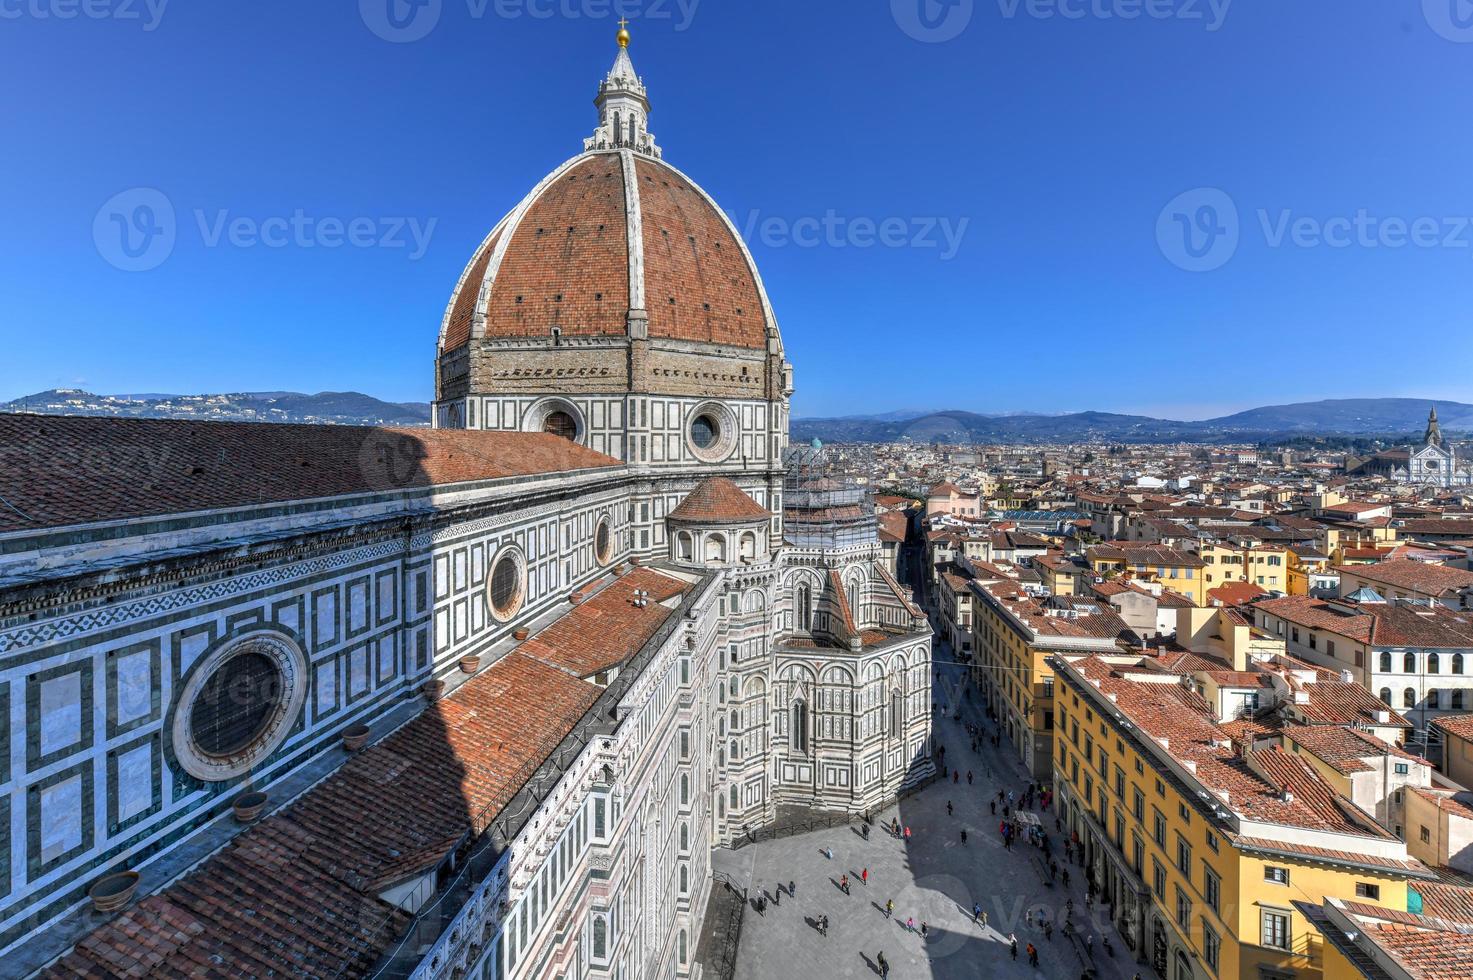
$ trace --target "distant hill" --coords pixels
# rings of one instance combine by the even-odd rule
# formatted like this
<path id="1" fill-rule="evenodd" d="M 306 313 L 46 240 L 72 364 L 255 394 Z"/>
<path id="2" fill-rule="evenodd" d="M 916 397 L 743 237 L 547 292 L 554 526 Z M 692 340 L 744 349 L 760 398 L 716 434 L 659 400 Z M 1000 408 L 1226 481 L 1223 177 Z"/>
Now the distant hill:
<path id="1" fill-rule="evenodd" d="M 193 395 L 144 394 L 140 395 L 99 395 L 76 389 L 53 389 L 0 404 L 0 412 L 156 418 L 204 419 L 226 421 L 368 425 L 426 426 L 431 422 L 429 403 L 389 403 L 358 392 L 324 392 L 313 394 L 270 392 Z"/>
<path id="2" fill-rule="evenodd" d="M 1473 432 L 1473 405 L 1446 401 L 1390 398 L 1331 400 L 1258 408 L 1215 419 L 1191 422 L 1096 412 L 1055 415 L 989 415 L 960 411 L 937 412 L 913 418 L 889 418 L 882 415 L 833 419 L 794 419 L 791 438 L 798 444 L 817 438 L 827 442 L 893 442 L 897 441 L 1000 444 L 1104 442 L 1125 443 L 1259 441 L 1303 435 L 1330 436 L 1401 435 L 1423 431 L 1430 406 L 1436 405 L 1445 432 Z"/>

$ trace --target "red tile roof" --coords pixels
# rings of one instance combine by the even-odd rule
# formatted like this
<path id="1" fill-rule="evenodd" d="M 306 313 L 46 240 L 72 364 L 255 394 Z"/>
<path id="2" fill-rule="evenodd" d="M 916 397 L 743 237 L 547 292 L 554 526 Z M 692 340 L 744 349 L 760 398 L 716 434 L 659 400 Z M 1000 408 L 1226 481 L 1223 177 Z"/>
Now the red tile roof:
<path id="1" fill-rule="evenodd" d="M 484 829 L 594 703 L 600 689 L 520 653 L 510 654 L 376 745 L 349 759 L 335 774 L 289 806 L 247 830 L 184 877 L 94 930 L 45 974 L 49 977 L 184 977 L 218 975 L 363 976 L 405 924 L 402 913 L 377 898 L 377 891 L 435 866 L 465 835 Z"/>
<path id="2" fill-rule="evenodd" d="M 0 414 L 0 494 L 11 506 L 0 508 L 0 533 L 374 492 L 383 492 L 620 465 L 617 460 L 550 434 L 470 431 Z"/>
<path id="3" fill-rule="evenodd" d="M 93 931 L 47 972 L 47 977 L 179 977 L 209 975 L 363 976 L 406 924 L 403 914 L 376 898 L 379 891 L 433 868 L 465 838 L 486 828 L 593 705 L 602 690 L 576 677 L 628 659 L 646 644 L 675 611 L 659 603 L 683 593 L 689 585 L 650 569 L 637 569 L 573 608 L 563 618 L 380 742 L 347 761 L 334 775 L 279 812 L 247 830 L 192 872 Z M 651 592 L 652 604 L 637 610 L 629 601 L 635 588 Z"/>
<path id="4" fill-rule="evenodd" d="M 1341 566 L 1342 573 L 1376 583 L 1436 596 L 1454 593 L 1473 588 L 1473 573 L 1460 569 L 1405 559 L 1399 559 L 1367 565 Z"/>
<path id="5" fill-rule="evenodd" d="M 491 243 L 477 250 L 451 302 L 441 353 L 461 348 L 470 340 L 476 307 L 484 290 L 487 338 L 547 338 L 555 327 L 565 336 L 627 337 L 631 294 L 627 186 L 634 185 L 642 217 L 645 301 L 651 338 L 712 343 L 757 350 L 767 347 L 768 325 L 765 304 L 754 272 L 733 229 L 706 197 L 685 178 L 660 161 L 639 158 L 627 178 L 619 155 L 604 152 L 579 161 L 544 185 L 515 223 L 507 222 Z M 509 236 L 499 267 L 490 278 L 489 259 L 500 239 Z"/>
<path id="6" fill-rule="evenodd" d="M 709 477 L 698 484 L 669 515 L 671 519 L 696 523 L 752 522 L 771 517 L 770 513 L 732 481 L 723 477 Z"/>
<path id="7" fill-rule="evenodd" d="M 519 653 L 585 678 L 623 663 L 637 653 L 671 614 L 672 609 L 663 604 L 689 591 L 689 584 L 651 569 L 638 568 L 598 592 L 521 646 Z M 648 592 L 648 605 L 635 606 L 635 591 Z"/>

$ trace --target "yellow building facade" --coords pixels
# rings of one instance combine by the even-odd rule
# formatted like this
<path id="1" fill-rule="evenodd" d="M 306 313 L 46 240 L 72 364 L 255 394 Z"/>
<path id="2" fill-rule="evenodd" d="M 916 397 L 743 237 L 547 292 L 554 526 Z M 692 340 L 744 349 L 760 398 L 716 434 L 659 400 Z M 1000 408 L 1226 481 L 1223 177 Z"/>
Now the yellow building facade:
<path id="1" fill-rule="evenodd" d="M 1198 778 L 1199 762 L 1174 756 L 1169 736 L 1159 739 L 1149 732 L 1169 710 L 1153 709 L 1149 719 L 1134 718 L 1122 682 L 1097 684 L 1101 661 L 1066 663 L 1056 660 L 1054 765 L 1058 812 L 1082 849 L 1076 856 L 1098 889 L 1099 902 L 1137 960 L 1170 980 L 1340 977 L 1325 971 L 1321 937 L 1293 903 L 1335 897 L 1405 911 L 1409 879 L 1431 875 L 1407 854 L 1406 845 L 1367 821 L 1362 833 L 1323 830 L 1310 819 L 1273 823 L 1253 811 L 1267 808 L 1286 820 L 1297 812 L 1291 801 L 1261 807 L 1248 791 L 1255 780 L 1245 777 L 1232 791 Z M 1141 671 L 1141 684 L 1162 685 L 1159 672 Z M 1292 797 L 1261 778 L 1262 791 Z M 1220 735 L 1223 754 L 1232 757 L 1226 735 Z M 1192 710 L 1183 702 L 1174 712 L 1178 718 Z M 1209 732 L 1212 722 L 1203 718 L 1196 731 Z"/>

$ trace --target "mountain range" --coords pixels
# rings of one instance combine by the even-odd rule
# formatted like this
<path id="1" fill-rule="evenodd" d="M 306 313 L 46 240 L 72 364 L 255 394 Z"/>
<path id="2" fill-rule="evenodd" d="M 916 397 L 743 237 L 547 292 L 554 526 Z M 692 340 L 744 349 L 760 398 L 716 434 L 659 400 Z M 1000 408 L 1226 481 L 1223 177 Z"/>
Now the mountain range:
<path id="1" fill-rule="evenodd" d="M 1262 407 L 1208 420 L 1182 421 L 1104 412 L 986 414 L 963 411 L 906 410 L 835 418 L 800 418 L 792 421 L 792 439 L 799 444 L 818 438 L 826 442 L 887 442 L 1008 444 L 1113 442 L 1118 443 L 1190 442 L 1195 443 L 1262 441 L 1300 436 L 1379 436 L 1406 438 L 1425 429 L 1428 411 L 1435 404 L 1445 432 L 1473 432 L 1473 405 L 1449 401 L 1396 398 L 1329 400 Z M 389 403 L 358 392 L 262 392 L 190 395 L 163 394 L 99 395 L 76 389 L 53 389 L 0 404 L 0 412 L 331 424 L 423 426 L 431 422 L 428 402 Z"/>
<path id="2" fill-rule="evenodd" d="M 792 440 L 797 444 L 816 438 L 828 442 L 890 442 L 1004 444 L 1112 442 L 1122 443 L 1258 441 L 1299 436 L 1405 436 L 1425 430 L 1429 409 L 1435 405 L 1445 432 L 1473 431 L 1473 405 L 1449 401 L 1397 398 L 1327 400 L 1256 408 L 1223 417 L 1198 421 L 1178 421 L 1144 416 L 1091 412 L 1056 415 L 1028 414 L 993 415 L 959 411 L 942 411 L 913 415 L 904 411 L 881 416 L 793 419 Z"/>
<path id="3" fill-rule="evenodd" d="M 355 425 L 427 426 L 430 422 L 429 403 L 389 403 L 358 392 L 324 392 L 312 394 L 273 392 L 185 395 L 155 393 L 128 395 L 99 395 L 76 389 L 53 389 L 0 404 L 0 412 L 154 418 L 174 418 L 237 421 Z"/>

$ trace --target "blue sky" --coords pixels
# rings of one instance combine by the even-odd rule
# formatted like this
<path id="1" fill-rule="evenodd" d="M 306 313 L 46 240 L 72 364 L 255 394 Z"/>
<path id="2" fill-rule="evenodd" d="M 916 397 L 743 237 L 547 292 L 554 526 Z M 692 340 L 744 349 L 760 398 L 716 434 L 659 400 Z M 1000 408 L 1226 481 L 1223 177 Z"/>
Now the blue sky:
<path id="1" fill-rule="evenodd" d="M 392 400 L 429 400 L 439 317 L 465 261 L 489 228 L 594 128 L 593 92 L 614 57 L 615 9 L 630 12 L 634 62 L 652 91 L 652 126 L 670 161 L 702 183 L 750 235 L 796 367 L 800 416 L 947 407 L 985 411 L 1102 409 L 1198 418 L 1259 404 L 1342 396 L 1434 396 L 1473 401 L 1473 138 L 1466 107 L 1473 76 L 1473 4 L 1468 0 L 424 0 L 423 10 L 392 0 L 220 3 L 155 0 L 0 0 L 0 79 L 5 85 L 0 247 L 0 399 L 59 385 L 111 392 L 357 389 Z M 123 215 L 141 255 L 127 255 L 112 215 Z"/>

